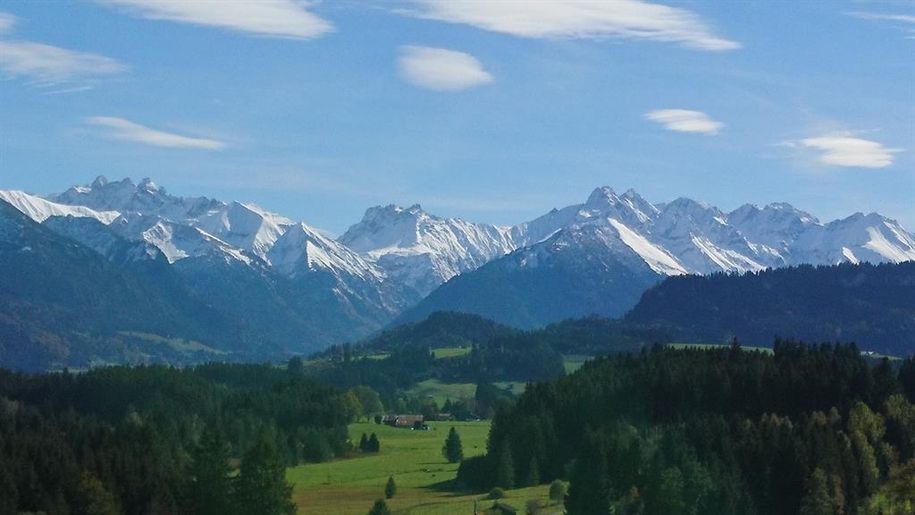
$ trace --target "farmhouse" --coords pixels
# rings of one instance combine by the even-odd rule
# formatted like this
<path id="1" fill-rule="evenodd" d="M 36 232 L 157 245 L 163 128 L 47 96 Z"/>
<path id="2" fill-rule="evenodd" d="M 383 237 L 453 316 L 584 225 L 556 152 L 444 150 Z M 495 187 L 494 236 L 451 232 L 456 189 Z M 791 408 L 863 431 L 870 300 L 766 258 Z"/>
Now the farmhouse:
<path id="1" fill-rule="evenodd" d="M 405 415 L 388 415 L 383 420 L 384 423 L 390 426 L 401 428 L 418 428 L 420 429 L 424 427 L 424 416 L 420 414 L 418 415 Z"/>

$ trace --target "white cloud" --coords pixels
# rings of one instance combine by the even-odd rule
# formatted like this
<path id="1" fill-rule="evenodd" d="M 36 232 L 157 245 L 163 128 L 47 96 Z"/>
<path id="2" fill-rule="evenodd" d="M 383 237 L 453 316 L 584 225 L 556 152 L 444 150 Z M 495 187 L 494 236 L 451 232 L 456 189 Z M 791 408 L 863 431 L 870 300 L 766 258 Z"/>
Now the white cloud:
<path id="1" fill-rule="evenodd" d="M 724 124 L 712 119 L 706 114 L 699 111 L 680 109 L 664 109 L 651 111 L 644 115 L 646 119 L 662 124 L 666 129 L 674 131 L 683 132 L 700 133 L 713 135 L 718 133 Z"/>
<path id="2" fill-rule="evenodd" d="M 401 54 L 398 61 L 399 69 L 403 78 L 412 84 L 421 87 L 441 91 L 458 91 L 490 83 L 494 80 L 477 59 L 466 53 L 446 49 L 415 46 L 401 47 Z"/>
<path id="3" fill-rule="evenodd" d="M 481 29 L 514 35 L 519 37 L 564 39 L 575 38 L 600 39 L 613 38 L 649 40 L 674 43 L 693 49 L 709 51 L 722 51 L 740 48 L 740 44 L 716 35 L 702 18 L 688 10 L 637 0 L 413 0 L 414 8 L 403 12 L 417 17 L 447 22 L 468 24 Z"/>
<path id="4" fill-rule="evenodd" d="M 8 13 L 0 11 L 0 33 L 7 32 L 11 31 L 16 22 L 16 17 Z"/>
<path id="5" fill-rule="evenodd" d="M 294 0 L 96 0 L 103 4 L 126 8 L 128 12 L 150 19 L 171 21 L 218 27 L 266 36 L 283 38 L 304 39 L 316 38 L 333 30 L 332 24 L 309 11 L 308 4 Z"/>
<path id="6" fill-rule="evenodd" d="M 160 147 L 175 148 L 185 148 L 211 150 L 222 150 L 226 145 L 223 141 L 211 139 L 189 137 L 150 128 L 136 123 L 126 119 L 114 117 L 96 116 L 87 119 L 87 123 L 104 129 L 103 135 L 110 138 L 134 142 Z"/>
<path id="7" fill-rule="evenodd" d="M 0 41 L 0 69 L 10 75 L 30 78 L 41 84 L 52 84 L 80 78 L 118 73 L 126 70 L 126 66 L 114 59 L 90 53 L 80 52 L 29 41 L 5 41 Z"/>
<path id="8" fill-rule="evenodd" d="M 855 137 L 848 133 L 838 133 L 803 139 L 797 142 L 789 142 L 789 146 L 806 148 L 819 151 L 818 161 L 825 164 L 846 167 L 881 168 L 891 165 L 893 161 L 893 154 L 902 151 L 898 149 L 887 148 L 878 142 Z"/>
<path id="9" fill-rule="evenodd" d="M 872 20 L 895 21 L 904 23 L 915 24 L 915 15 L 899 14 L 873 13 L 867 12 L 849 12 L 848 15 L 863 19 Z"/>

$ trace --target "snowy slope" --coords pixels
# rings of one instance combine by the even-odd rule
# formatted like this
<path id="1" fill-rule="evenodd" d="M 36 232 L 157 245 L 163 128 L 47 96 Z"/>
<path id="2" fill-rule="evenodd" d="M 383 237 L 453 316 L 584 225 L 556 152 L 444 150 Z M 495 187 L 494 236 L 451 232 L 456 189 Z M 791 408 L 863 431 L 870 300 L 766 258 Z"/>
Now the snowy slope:
<path id="1" fill-rule="evenodd" d="M 99 211 L 79 205 L 75 206 L 57 203 L 16 190 L 0 190 L 0 199 L 5 201 L 34 220 L 40 223 L 53 216 L 87 217 L 95 219 L 105 224 L 109 224 L 121 214 L 116 211 Z"/>
<path id="2" fill-rule="evenodd" d="M 380 267 L 394 280 L 402 283 L 425 295 L 440 284 L 459 274 L 476 268 L 517 248 L 509 228 L 470 222 L 454 218 L 442 218 L 428 214 L 418 205 L 405 208 L 393 205 L 369 208 L 360 222 L 352 226 L 339 238 L 339 242 L 356 251 L 361 253 Z"/>
<path id="3" fill-rule="evenodd" d="M 165 222 L 198 227 L 205 233 L 241 250 L 263 259 L 275 241 L 294 222 L 286 218 L 266 211 L 254 205 L 235 202 L 227 203 L 204 197 L 178 197 L 170 195 L 149 179 L 143 179 L 138 185 L 129 179 L 113 182 L 99 176 L 90 186 L 74 186 L 53 199 L 58 202 L 74 205 L 86 206 L 96 209 L 110 209 L 123 213 L 125 218 L 154 216 Z M 163 249 L 167 254 L 178 255 Z"/>

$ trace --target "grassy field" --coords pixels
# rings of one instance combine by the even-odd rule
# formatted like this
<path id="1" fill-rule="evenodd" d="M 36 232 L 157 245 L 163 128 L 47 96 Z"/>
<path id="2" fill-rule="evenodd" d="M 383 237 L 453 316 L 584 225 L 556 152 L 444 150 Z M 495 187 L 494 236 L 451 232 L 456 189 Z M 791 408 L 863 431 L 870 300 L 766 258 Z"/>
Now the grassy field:
<path id="1" fill-rule="evenodd" d="M 457 464 L 450 464 L 441 456 L 441 448 L 450 426 L 456 427 L 462 439 L 465 457 L 484 454 L 489 428 L 489 422 L 432 422 L 429 431 L 414 431 L 367 423 L 352 424 L 349 429 L 351 438 L 357 442 L 362 433 L 376 432 L 381 443 L 381 452 L 376 455 L 364 455 L 318 464 L 307 464 L 287 469 L 287 478 L 294 486 L 293 496 L 301 514 L 346 515 L 365 515 L 377 498 L 383 498 L 384 487 L 389 476 L 394 475 L 399 493 L 387 503 L 394 513 L 404 515 L 472 514 L 474 501 L 484 498 L 482 494 L 455 493 L 448 490 L 448 483 L 456 476 Z M 543 486 L 510 491 L 505 501 L 523 510 L 526 500 L 536 498 L 546 501 L 548 486 Z M 480 506 L 489 506 L 491 501 L 481 501 Z"/>
<path id="2" fill-rule="evenodd" d="M 586 361 L 593 358 L 593 356 L 583 355 L 563 355 L 563 362 L 566 374 L 570 374 L 578 370 L 584 363 Z"/>
<path id="3" fill-rule="evenodd" d="M 445 347 L 441 348 L 436 348 L 432 349 L 436 359 L 444 359 L 457 357 L 464 356 L 470 353 L 472 349 L 469 347 Z"/>
<path id="4" fill-rule="evenodd" d="M 418 383 L 408 390 L 409 394 L 420 397 L 429 397 L 433 398 L 439 407 L 443 406 L 446 400 L 472 399 L 475 395 L 476 389 L 476 383 L 444 383 L 436 379 L 430 379 Z M 526 385 L 522 382 L 503 381 L 493 383 L 496 387 L 510 391 L 512 394 L 519 395 L 524 392 Z"/>

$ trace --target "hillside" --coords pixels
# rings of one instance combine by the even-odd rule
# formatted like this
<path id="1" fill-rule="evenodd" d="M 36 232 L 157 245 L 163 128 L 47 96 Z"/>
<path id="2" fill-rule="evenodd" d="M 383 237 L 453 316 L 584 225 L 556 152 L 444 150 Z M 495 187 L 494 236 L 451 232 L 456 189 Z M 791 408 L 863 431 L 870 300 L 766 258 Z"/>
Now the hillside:
<path id="1" fill-rule="evenodd" d="M 832 341 L 855 342 L 863 349 L 896 355 L 911 355 L 915 349 L 915 261 L 897 264 L 844 264 L 836 266 L 802 266 L 738 275 L 724 275 L 672 277 L 646 292 L 639 303 L 625 318 L 627 322 L 668 327 L 676 341 L 725 342 L 736 336 L 745 344 L 768 344 L 775 336 L 812 341 Z"/>

